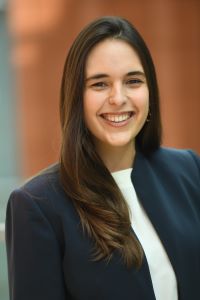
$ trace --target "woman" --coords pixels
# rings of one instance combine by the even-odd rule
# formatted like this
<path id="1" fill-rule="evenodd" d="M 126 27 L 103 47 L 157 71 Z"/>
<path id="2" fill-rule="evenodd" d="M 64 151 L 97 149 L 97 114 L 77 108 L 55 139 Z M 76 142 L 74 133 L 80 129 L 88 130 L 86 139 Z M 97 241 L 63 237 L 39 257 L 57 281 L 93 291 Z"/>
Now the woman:
<path id="1" fill-rule="evenodd" d="M 32 179 L 22 187 L 12 193 L 7 207 L 6 234 L 10 295 L 12 300 L 59 300 L 73 299 L 90 300 L 99 299 L 176 300 L 200 299 L 200 192 L 199 157 L 191 151 L 161 148 L 161 131 L 158 90 L 153 62 L 144 41 L 136 30 L 127 20 L 117 17 L 104 17 L 93 22 L 83 29 L 74 42 L 68 54 L 62 79 L 60 112 L 63 138 L 60 160 L 58 164 L 50 167 Z"/>

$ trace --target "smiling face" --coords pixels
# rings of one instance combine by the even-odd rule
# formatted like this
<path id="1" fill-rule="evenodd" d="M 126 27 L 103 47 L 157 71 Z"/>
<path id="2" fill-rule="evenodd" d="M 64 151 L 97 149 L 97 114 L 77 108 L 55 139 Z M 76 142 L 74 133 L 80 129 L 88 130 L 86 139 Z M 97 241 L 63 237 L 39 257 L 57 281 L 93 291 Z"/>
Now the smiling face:
<path id="1" fill-rule="evenodd" d="M 97 151 L 98 152 L 105 148 L 109 147 L 113 149 L 117 147 L 123 148 L 127 150 L 128 148 L 133 149 L 135 144 L 135 138 L 142 128 L 147 118 L 149 107 L 149 93 L 143 68 L 139 58 L 135 50 L 127 42 L 117 39 L 106 39 L 95 46 L 90 52 L 86 61 L 85 72 L 85 85 L 83 98 L 84 114 L 84 119 L 87 127 L 93 136 Z"/>

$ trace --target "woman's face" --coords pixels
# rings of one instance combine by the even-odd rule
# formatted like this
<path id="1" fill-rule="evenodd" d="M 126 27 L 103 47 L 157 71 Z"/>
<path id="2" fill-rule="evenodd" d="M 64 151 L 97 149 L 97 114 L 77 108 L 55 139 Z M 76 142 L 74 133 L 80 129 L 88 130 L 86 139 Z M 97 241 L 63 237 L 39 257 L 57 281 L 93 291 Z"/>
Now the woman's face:
<path id="1" fill-rule="evenodd" d="M 106 39 L 95 46 L 90 52 L 86 61 L 85 76 L 85 86 L 83 98 L 84 112 L 84 119 L 87 127 L 92 134 L 98 152 L 98 147 L 133 147 L 134 142 L 137 135 L 142 128 L 147 118 L 149 107 L 149 93 L 143 68 L 139 58 L 135 50 L 127 43 L 118 39 Z"/>

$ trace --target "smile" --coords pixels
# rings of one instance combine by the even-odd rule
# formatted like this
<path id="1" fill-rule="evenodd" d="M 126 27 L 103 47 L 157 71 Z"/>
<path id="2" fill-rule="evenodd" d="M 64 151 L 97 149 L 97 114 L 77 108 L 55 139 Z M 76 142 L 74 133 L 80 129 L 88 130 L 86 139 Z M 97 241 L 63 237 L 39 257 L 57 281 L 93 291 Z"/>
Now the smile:
<path id="1" fill-rule="evenodd" d="M 101 114 L 101 117 L 106 120 L 110 122 L 119 123 L 121 123 L 128 120 L 129 119 L 133 116 L 133 112 L 124 112 L 126 113 L 121 113 L 113 114 L 109 113 Z"/>

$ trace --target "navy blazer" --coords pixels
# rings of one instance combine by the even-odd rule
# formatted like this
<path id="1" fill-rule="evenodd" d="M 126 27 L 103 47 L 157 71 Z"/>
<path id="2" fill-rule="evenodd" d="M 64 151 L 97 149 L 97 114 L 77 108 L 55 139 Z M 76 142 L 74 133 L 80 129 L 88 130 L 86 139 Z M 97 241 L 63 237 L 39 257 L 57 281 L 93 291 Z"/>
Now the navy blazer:
<path id="1" fill-rule="evenodd" d="M 119 254 L 115 251 L 112 258 L 109 262 L 102 260 L 97 262 L 91 261 L 91 252 L 93 245 L 93 240 L 84 235 L 81 227 L 79 217 L 72 203 L 65 193 L 59 181 L 58 164 L 49 168 L 44 172 L 32 179 L 22 187 L 14 191 L 10 197 L 7 208 L 6 227 L 6 238 L 10 295 L 11 300 L 125 300 L 155 300 L 154 292 L 147 262 L 145 257 L 141 268 L 138 272 L 134 267 L 129 269 L 125 266 Z M 179 300 L 200 300 L 200 161 L 198 156 L 191 151 L 160 148 L 147 158 L 137 151 L 131 178 L 137 194 L 145 210 L 164 246 L 173 267 L 177 279 Z"/>

